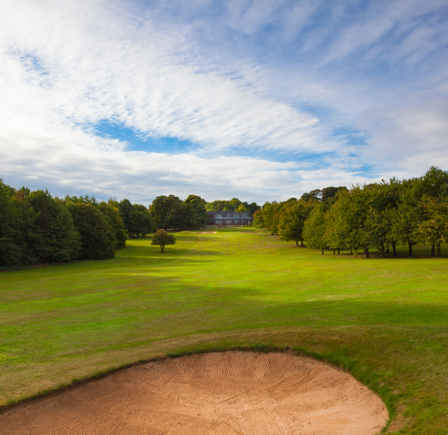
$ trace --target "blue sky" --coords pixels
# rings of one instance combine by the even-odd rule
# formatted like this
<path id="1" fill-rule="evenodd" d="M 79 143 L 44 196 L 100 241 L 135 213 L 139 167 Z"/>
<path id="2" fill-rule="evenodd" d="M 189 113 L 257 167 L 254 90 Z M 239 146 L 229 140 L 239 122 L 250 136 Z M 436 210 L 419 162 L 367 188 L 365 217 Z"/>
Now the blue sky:
<path id="1" fill-rule="evenodd" d="M 448 104 L 448 0 L 337 1 L 237 0 L 83 1 L 5 0 L 0 23 L 0 176 L 10 185 L 49 189 L 54 195 L 87 194 L 102 198 L 113 196 L 147 204 L 160 194 L 174 194 L 184 198 L 194 192 L 209 200 L 237 197 L 262 204 L 266 200 L 285 199 L 316 188 L 370 182 L 391 176 L 406 177 L 422 175 L 431 164 L 447 170 Z"/>

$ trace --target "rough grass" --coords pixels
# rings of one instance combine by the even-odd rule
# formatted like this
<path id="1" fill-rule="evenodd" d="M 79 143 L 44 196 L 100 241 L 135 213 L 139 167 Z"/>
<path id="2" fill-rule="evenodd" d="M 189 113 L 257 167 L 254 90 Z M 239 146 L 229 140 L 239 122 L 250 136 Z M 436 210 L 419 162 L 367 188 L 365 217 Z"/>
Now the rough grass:
<path id="1" fill-rule="evenodd" d="M 178 243 L 162 253 L 146 239 L 128 241 L 128 247 L 117 252 L 116 259 L 0 273 L 0 406 L 138 361 L 171 354 L 233 348 L 278 349 L 290 348 L 298 352 L 324 359 L 348 370 L 382 396 L 394 416 L 386 433 L 448 435 L 448 259 L 424 258 L 428 250 L 416 251 L 417 257 L 409 259 L 403 255 L 398 259 L 359 258 L 299 248 L 265 232 L 242 233 L 246 228 L 219 230 L 218 234 L 198 235 L 192 232 L 176 233 Z"/>

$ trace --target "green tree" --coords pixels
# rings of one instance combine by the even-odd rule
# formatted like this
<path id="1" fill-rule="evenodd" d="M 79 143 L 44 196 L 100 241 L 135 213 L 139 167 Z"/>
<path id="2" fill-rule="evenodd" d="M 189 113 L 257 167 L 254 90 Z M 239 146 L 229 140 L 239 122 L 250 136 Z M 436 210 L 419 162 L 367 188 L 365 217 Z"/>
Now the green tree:
<path id="1" fill-rule="evenodd" d="M 185 228 L 190 226 L 190 210 L 187 204 L 183 202 L 175 202 L 172 206 L 166 218 L 165 224 L 166 228 L 179 229 Z"/>
<path id="2" fill-rule="evenodd" d="M 119 211 L 118 207 L 112 205 L 113 203 L 109 202 L 107 203 L 103 201 L 97 207 L 106 219 L 115 236 L 116 242 L 115 249 L 120 249 L 126 246 L 127 232 L 123 220 Z"/>
<path id="3" fill-rule="evenodd" d="M 408 252 L 409 256 L 413 256 L 413 246 L 417 242 L 416 233 L 417 229 L 421 220 L 421 212 L 416 205 L 413 200 L 408 200 L 405 195 L 399 204 L 397 209 L 392 211 L 392 230 L 393 234 L 398 241 L 408 244 Z"/>
<path id="4" fill-rule="evenodd" d="M 206 201 L 200 197 L 196 195 L 189 195 L 184 202 L 189 210 L 189 221 L 188 226 L 198 228 L 206 225 L 208 217 L 206 207 Z"/>
<path id="5" fill-rule="evenodd" d="M 116 240 L 112 230 L 103 214 L 99 211 L 97 207 L 89 203 L 76 203 L 68 202 L 67 207 L 73 218 L 74 224 L 81 237 L 81 248 L 78 257 L 80 259 L 100 260 L 114 257 L 115 253 Z"/>
<path id="6" fill-rule="evenodd" d="M 263 213 L 261 209 L 257 209 L 253 215 L 253 225 L 258 228 L 265 228 L 265 225 L 263 217 Z"/>
<path id="7" fill-rule="evenodd" d="M 366 221 L 371 204 L 372 194 L 372 189 L 366 186 L 363 187 L 355 186 L 349 191 L 342 190 L 338 192 L 337 200 L 338 214 L 337 224 L 339 225 L 339 236 L 344 235 L 345 240 L 338 240 L 343 244 L 352 248 L 355 252 L 357 257 L 360 247 L 362 247 L 366 257 L 369 258 L 369 241 L 366 229 Z"/>
<path id="8" fill-rule="evenodd" d="M 155 245 L 160 247 L 162 253 L 163 253 L 166 245 L 174 245 L 176 242 L 174 235 L 168 233 L 166 230 L 160 229 L 154 235 L 152 240 L 151 245 Z"/>
<path id="9" fill-rule="evenodd" d="M 169 228 L 169 224 L 168 217 L 172 208 L 173 208 L 175 204 L 180 204 L 182 201 L 177 197 L 173 195 L 166 196 L 162 195 L 163 196 L 159 196 L 154 200 L 149 208 L 149 210 L 155 221 L 157 229 L 163 228 L 165 229 Z"/>
<path id="10" fill-rule="evenodd" d="M 383 258 L 385 258 L 386 247 L 390 239 L 392 230 L 392 215 L 389 209 L 379 210 L 371 206 L 365 224 L 367 236 L 369 243 L 379 249 Z"/>
<path id="11" fill-rule="evenodd" d="M 305 223 L 303 232 L 303 236 L 309 248 L 321 249 L 323 255 L 324 255 L 324 251 L 328 246 L 328 242 L 326 236 L 327 225 L 327 221 L 326 208 L 324 204 L 321 204 L 312 210 L 308 218 Z"/>
<path id="12" fill-rule="evenodd" d="M 310 199 L 320 201 L 322 196 L 322 190 L 318 189 L 314 189 L 316 190 L 313 190 L 308 193 L 304 193 L 301 197 L 302 200 L 308 200 Z"/>
<path id="13" fill-rule="evenodd" d="M 62 203 L 52 198 L 48 191 L 39 190 L 30 193 L 26 200 L 34 210 L 35 214 L 34 223 L 36 230 L 33 239 L 32 256 L 38 258 L 42 263 L 53 262 L 66 262 L 76 258 L 80 247 L 80 235 L 76 229 L 71 215 Z"/>
<path id="14" fill-rule="evenodd" d="M 252 215 L 253 216 L 258 209 L 259 211 L 260 207 L 254 202 L 251 203 L 246 205 L 246 207 L 248 210 Z"/>
<path id="15" fill-rule="evenodd" d="M 235 210 L 235 212 L 241 213 L 245 213 L 249 212 L 248 208 L 243 204 L 240 204 Z"/>
<path id="16" fill-rule="evenodd" d="M 3 183 L 0 178 L 0 267 L 7 268 L 17 266 L 26 263 L 24 260 L 24 252 L 26 248 L 24 244 L 22 229 L 26 228 L 28 223 L 28 228 L 33 227 L 34 217 L 34 211 L 29 207 L 20 211 L 19 205 L 14 197 L 15 191 L 13 188 Z M 28 215 L 32 218 L 27 219 Z"/>
<path id="17" fill-rule="evenodd" d="M 131 211 L 129 215 L 129 224 L 128 233 L 130 237 L 143 237 L 147 234 L 155 231 L 156 227 L 155 222 L 153 217 L 149 211 L 145 206 L 138 204 L 133 204 Z"/>
<path id="18" fill-rule="evenodd" d="M 419 224 L 415 232 L 417 238 L 425 243 L 437 246 L 437 255 L 441 258 L 441 245 L 448 243 L 448 204 L 445 200 L 424 195 L 419 205 L 423 209 L 424 215 L 424 219 Z M 434 255 L 434 251 L 432 251 L 432 255 Z"/>
<path id="19" fill-rule="evenodd" d="M 345 186 L 335 187 L 332 186 L 324 188 L 320 191 L 322 192 L 321 199 L 323 202 L 336 198 L 337 193 L 342 190 L 348 190 Z"/>
<path id="20" fill-rule="evenodd" d="M 317 200 L 296 201 L 295 199 L 286 203 L 291 205 L 288 205 L 283 209 L 283 213 L 280 214 L 279 224 L 278 226 L 280 238 L 282 240 L 288 241 L 295 240 L 297 247 L 300 240 L 302 246 L 304 246 L 303 240 L 303 231 L 305 222 L 313 208 L 319 204 Z"/>
<path id="21" fill-rule="evenodd" d="M 274 202 L 270 203 L 266 201 L 262 208 L 261 212 L 263 216 L 263 220 L 265 227 L 266 228 L 270 230 L 271 234 L 275 234 L 277 230 L 278 221 L 275 217 L 278 207 L 278 203 Z"/>
<path id="22" fill-rule="evenodd" d="M 118 204 L 118 208 L 124 224 L 125 228 L 129 231 L 130 222 L 129 221 L 129 216 L 132 211 L 132 204 L 128 199 L 124 199 Z"/>

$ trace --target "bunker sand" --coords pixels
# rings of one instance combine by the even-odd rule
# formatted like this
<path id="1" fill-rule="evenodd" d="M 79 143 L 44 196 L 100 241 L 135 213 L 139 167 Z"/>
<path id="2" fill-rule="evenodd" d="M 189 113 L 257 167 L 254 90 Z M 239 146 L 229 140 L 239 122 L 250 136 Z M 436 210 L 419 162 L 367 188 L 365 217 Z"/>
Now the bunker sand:
<path id="1" fill-rule="evenodd" d="M 215 231 L 211 231 L 213 232 L 197 232 L 197 234 L 214 234 L 218 233 Z"/>
<path id="2" fill-rule="evenodd" d="M 258 435 L 262 434 L 279 435 L 293 434 L 310 435 L 376 435 L 386 423 L 388 414 L 383 402 L 371 391 L 346 373 L 314 360 L 280 353 L 260 354 L 248 352 L 225 352 L 205 354 L 153 362 L 123 370 L 104 378 L 81 385 L 51 397 L 14 408 L 0 415 L 0 434 L 58 435 L 63 434 L 128 434 L 136 435 L 157 434 Z"/>

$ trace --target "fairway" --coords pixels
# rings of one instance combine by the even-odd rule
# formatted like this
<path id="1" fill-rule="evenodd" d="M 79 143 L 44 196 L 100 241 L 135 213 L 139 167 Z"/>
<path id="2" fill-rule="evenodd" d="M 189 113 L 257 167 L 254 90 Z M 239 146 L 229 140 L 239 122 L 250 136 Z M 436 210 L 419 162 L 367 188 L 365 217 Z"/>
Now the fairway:
<path id="1" fill-rule="evenodd" d="M 132 240 L 110 260 L 75 263 L 0 274 L 0 405 L 32 395 L 127 364 L 156 357 L 197 351 L 242 348 L 258 350 L 287 348 L 319 357 L 346 368 L 357 378 L 374 388 L 395 414 L 387 433 L 442 435 L 448 433 L 448 262 L 446 258 L 355 258 L 349 254 L 335 255 L 329 251 L 323 257 L 318 250 L 296 248 L 294 243 L 282 242 L 268 233 L 234 229 L 210 234 L 176 233 L 177 244 L 166 248 L 165 254 L 147 238 Z"/>

